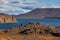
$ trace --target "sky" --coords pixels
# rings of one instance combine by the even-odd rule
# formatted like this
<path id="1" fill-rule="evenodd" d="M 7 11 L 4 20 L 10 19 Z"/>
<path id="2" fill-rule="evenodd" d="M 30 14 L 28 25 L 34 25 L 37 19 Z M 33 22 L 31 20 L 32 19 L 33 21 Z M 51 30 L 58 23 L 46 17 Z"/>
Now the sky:
<path id="1" fill-rule="evenodd" d="M 0 0 L 0 13 L 4 13 L 12 15 L 13 14 L 14 15 L 23 14 L 28 12 L 36 8 L 60 8 L 60 0 Z"/>

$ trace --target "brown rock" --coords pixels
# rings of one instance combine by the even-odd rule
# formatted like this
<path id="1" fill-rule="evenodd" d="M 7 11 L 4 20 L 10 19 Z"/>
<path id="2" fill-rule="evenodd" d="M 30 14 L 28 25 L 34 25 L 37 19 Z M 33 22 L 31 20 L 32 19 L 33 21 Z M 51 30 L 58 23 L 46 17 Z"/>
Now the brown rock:
<path id="1" fill-rule="evenodd" d="M 2 39 L 7 40 L 60 40 L 60 27 L 51 26 L 43 25 L 45 24 L 35 23 L 28 23 L 30 24 L 23 25 L 17 28 L 11 28 L 7 30 L 1 32 L 0 35 L 0 40 L 4 40 Z M 2 33 L 3 32 L 5 33 Z"/>
<path id="2" fill-rule="evenodd" d="M 13 22 L 11 23 L 16 22 L 16 18 L 13 17 L 13 16 L 5 14 L 0 14 L 0 23 L 9 23 Z"/>

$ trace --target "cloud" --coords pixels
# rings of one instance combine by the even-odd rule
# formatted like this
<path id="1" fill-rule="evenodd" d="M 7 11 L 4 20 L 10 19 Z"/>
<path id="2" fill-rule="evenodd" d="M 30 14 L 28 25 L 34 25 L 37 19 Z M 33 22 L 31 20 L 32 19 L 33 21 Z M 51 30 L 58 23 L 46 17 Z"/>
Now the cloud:
<path id="1" fill-rule="evenodd" d="M 51 8 L 60 8 L 60 6 L 51 6 Z"/>
<path id="2" fill-rule="evenodd" d="M 7 4 L 8 2 L 8 0 L 0 0 L 0 3 L 3 4 Z"/>
<path id="3" fill-rule="evenodd" d="M 28 1 L 24 2 L 24 0 L 23 1 L 21 0 L 1 0 L 0 3 L 0 7 L 3 7 L 1 8 L 0 8 L 0 12 L 1 12 L 5 13 L 3 12 L 8 13 L 13 13 L 11 14 L 18 13 L 25 13 L 31 10 L 30 7 L 27 6 L 30 6 L 32 7 L 34 5 L 34 1 L 30 0 L 32 1 Z M 21 8 L 23 7 L 28 7 L 28 9 L 26 8 Z M 28 2 L 28 3 L 27 4 L 27 2 Z M 31 4 L 32 5 L 30 5 L 30 4 Z M 26 5 L 26 6 L 25 6 L 25 5 Z"/>
<path id="4" fill-rule="evenodd" d="M 8 13 L 9 15 L 9 13 L 12 14 L 17 14 L 21 13 L 19 14 L 24 13 L 31 11 L 32 9 L 39 8 L 60 8 L 60 1 L 56 1 L 56 0 L 52 2 L 52 0 L 48 2 L 49 1 L 37 0 L 0 0 L 0 12 Z M 55 2 L 55 3 L 54 4 L 54 2 Z"/>
<path id="5" fill-rule="evenodd" d="M 0 11 L 5 11 L 7 9 L 1 8 L 0 7 Z"/>

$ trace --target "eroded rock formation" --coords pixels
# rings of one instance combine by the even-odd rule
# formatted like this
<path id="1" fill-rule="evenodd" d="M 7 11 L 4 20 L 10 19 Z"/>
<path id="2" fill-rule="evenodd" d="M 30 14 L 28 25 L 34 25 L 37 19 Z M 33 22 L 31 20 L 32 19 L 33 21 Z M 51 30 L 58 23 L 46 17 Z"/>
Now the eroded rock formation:
<path id="1" fill-rule="evenodd" d="M 4 14 L 0 14 L 0 23 L 7 23 L 16 22 L 16 20 L 13 16 Z"/>

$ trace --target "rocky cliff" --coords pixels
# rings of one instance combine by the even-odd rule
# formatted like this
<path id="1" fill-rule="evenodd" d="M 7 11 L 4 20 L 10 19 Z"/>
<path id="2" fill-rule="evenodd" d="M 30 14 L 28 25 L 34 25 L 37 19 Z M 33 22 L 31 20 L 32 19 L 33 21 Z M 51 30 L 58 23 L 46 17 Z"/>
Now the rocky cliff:
<path id="1" fill-rule="evenodd" d="M 7 23 L 16 22 L 16 18 L 13 17 L 13 16 L 1 13 L 0 14 L 0 23 Z"/>
<path id="2" fill-rule="evenodd" d="M 50 26 L 38 23 L 28 23 L 30 24 L 22 25 L 21 25 L 17 28 L 10 28 L 6 30 L 4 30 L 2 31 L 1 29 L 0 34 L 0 40 L 60 40 L 60 27 Z"/>

